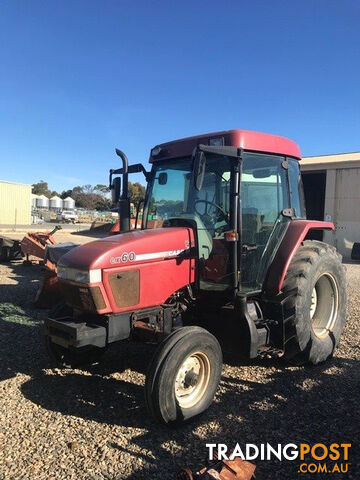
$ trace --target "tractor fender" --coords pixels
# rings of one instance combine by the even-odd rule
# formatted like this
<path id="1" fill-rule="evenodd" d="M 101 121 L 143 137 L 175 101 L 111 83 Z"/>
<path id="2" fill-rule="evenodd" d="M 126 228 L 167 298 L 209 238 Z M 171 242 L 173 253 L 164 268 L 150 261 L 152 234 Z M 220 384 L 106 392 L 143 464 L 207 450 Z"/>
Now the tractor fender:
<path id="1" fill-rule="evenodd" d="M 335 225 L 331 222 L 298 219 L 290 221 L 286 232 L 280 244 L 268 271 L 266 279 L 264 283 L 263 292 L 268 296 L 274 296 L 281 292 L 284 280 L 289 266 L 297 250 L 310 230 L 314 229 L 321 230 L 335 230 Z"/>

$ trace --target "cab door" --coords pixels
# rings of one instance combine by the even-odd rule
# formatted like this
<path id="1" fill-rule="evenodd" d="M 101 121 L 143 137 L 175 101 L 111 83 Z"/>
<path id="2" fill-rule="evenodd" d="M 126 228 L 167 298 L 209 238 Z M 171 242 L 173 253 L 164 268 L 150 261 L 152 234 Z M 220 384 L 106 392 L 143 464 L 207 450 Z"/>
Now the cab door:
<path id="1" fill-rule="evenodd" d="M 289 194 L 287 174 L 287 164 L 284 157 L 264 154 L 246 153 L 243 158 L 241 178 L 241 211 L 242 229 L 241 233 L 242 241 L 240 283 L 242 292 L 246 292 L 261 290 L 265 275 L 279 244 L 286 230 L 289 218 L 283 215 L 285 209 L 289 208 Z"/>
<path id="2" fill-rule="evenodd" d="M 230 229 L 231 221 L 231 197 L 233 177 L 234 160 L 223 156 L 207 155 L 206 168 L 201 191 L 195 191 L 192 200 L 193 209 L 199 221 L 197 227 L 199 250 L 199 271 L 200 289 L 208 291 L 222 291 L 233 287 L 234 271 L 235 270 L 231 245 L 224 238 L 224 233 Z"/>

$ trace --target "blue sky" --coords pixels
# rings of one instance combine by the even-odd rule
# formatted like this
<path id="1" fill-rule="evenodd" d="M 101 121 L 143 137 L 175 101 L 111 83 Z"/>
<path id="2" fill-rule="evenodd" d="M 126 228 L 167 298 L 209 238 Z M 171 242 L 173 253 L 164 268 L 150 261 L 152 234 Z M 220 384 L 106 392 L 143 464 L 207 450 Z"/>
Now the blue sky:
<path id="1" fill-rule="evenodd" d="M 147 163 L 150 148 L 155 144 L 181 137 L 230 128 L 245 128 L 288 136 L 299 143 L 304 156 L 360 150 L 360 2 L 345 0 L 262 1 L 250 0 L 199 1 L 52 0 L 40 1 L 0 0 L 0 179 L 30 183 L 43 179 L 48 181 L 51 189 L 64 190 L 75 185 L 107 183 L 108 169 L 120 165 L 113 149 L 118 146 L 127 153 L 130 161 Z"/>

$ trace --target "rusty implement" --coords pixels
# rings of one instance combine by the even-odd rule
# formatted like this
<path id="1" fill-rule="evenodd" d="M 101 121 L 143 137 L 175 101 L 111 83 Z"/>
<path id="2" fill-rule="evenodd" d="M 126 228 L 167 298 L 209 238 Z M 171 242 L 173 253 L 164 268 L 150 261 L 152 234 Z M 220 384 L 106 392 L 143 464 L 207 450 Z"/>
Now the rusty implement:
<path id="1" fill-rule="evenodd" d="M 38 308 L 50 308 L 60 301 L 62 297 L 62 293 L 59 284 L 57 275 L 55 270 L 51 270 L 47 267 L 44 272 L 42 279 L 40 280 L 38 289 L 35 298 L 34 302 L 34 306 Z"/>
<path id="2" fill-rule="evenodd" d="M 177 480 L 250 480 L 255 479 L 255 473 L 256 466 L 249 462 L 236 457 L 234 460 L 225 460 L 221 461 L 215 460 L 212 464 L 207 467 L 204 467 L 197 472 L 193 473 L 190 469 L 186 468 L 179 471 L 177 475 Z"/>
<path id="3" fill-rule="evenodd" d="M 56 226 L 52 231 L 48 232 L 34 232 L 36 233 L 29 232 L 25 235 L 21 242 L 21 248 L 22 252 L 26 257 L 24 263 L 30 265 L 31 261 L 29 260 L 29 256 L 33 256 L 43 261 L 45 254 L 45 250 L 47 245 L 53 245 L 57 243 L 53 236 L 57 231 L 61 229 L 61 226 Z"/>

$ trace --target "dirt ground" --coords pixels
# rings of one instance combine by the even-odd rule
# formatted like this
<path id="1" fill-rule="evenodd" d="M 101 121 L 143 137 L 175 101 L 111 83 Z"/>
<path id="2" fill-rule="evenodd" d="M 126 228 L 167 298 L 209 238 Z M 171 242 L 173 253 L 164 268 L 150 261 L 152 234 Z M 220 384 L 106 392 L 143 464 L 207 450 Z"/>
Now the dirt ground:
<path id="1" fill-rule="evenodd" d="M 331 362 L 314 367 L 289 367 L 277 361 L 255 362 L 247 364 L 225 363 L 221 384 L 215 402 L 205 414 L 191 424 L 173 430 L 156 425 L 146 414 L 143 395 L 144 374 L 153 350 L 150 346 L 123 343 L 113 346 L 102 363 L 91 368 L 80 370 L 62 370 L 53 368 L 43 348 L 42 325 L 47 312 L 32 308 L 32 303 L 41 273 L 39 266 L 24 267 L 20 261 L 0 266 L 0 480 L 57 480 L 174 479 L 180 466 L 199 467 L 207 456 L 206 443 L 225 443 L 231 448 L 237 443 L 269 443 L 275 446 L 279 443 L 350 443 L 350 473 L 345 475 L 307 475 L 298 473 L 299 461 L 257 461 L 257 480 L 309 478 L 360 479 L 360 462 L 355 450 L 360 431 L 360 350 L 358 321 L 360 312 L 360 265 L 347 265 L 348 293 L 348 320 L 341 344 Z M 76 241 L 74 235 L 59 234 L 59 241 Z"/>

